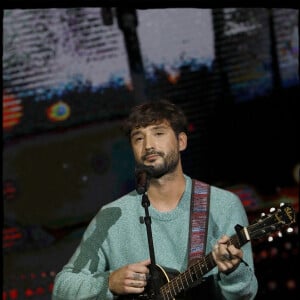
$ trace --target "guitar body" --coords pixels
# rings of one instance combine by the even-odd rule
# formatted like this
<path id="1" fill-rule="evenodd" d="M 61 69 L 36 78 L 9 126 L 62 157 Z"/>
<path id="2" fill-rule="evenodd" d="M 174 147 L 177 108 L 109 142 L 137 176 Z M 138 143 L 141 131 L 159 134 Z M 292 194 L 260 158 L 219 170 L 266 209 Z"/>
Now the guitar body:
<path id="1" fill-rule="evenodd" d="M 144 292 L 140 294 L 131 294 L 117 297 L 118 300 L 166 300 L 164 299 L 173 300 L 194 300 L 201 296 L 201 300 L 208 300 L 217 299 L 213 293 L 215 293 L 215 289 L 216 288 L 212 287 L 213 281 L 213 277 L 212 276 L 204 278 L 206 280 L 201 281 L 201 285 L 196 285 L 195 287 L 191 287 L 186 291 L 180 293 L 174 298 L 166 298 L 162 295 L 154 295 L 154 288 L 150 280 L 147 285 Z M 155 279 L 154 279 L 157 284 L 157 288 L 163 287 L 167 283 L 174 278 L 176 278 L 178 274 L 181 274 L 176 270 L 165 268 L 158 265 L 155 266 L 154 275 Z"/>
<path id="2" fill-rule="evenodd" d="M 164 299 L 159 296 L 160 295 L 155 295 L 154 290 L 154 288 L 152 284 L 154 280 L 150 280 L 145 288 L 144 292 L 140 294 L 132 294 L 121 296 L 118 297 L 118 300 L 155 300 Z M 175 270 L 173 271 L 167 271 L 159 265 L 155 265 L 153 278 L 154 276 L 155 278 L 155 282 L 157 286 L 158 289 L 162 286 L 168 282 L 179 273 L 179 272 Z M 177 298 L 175 299 L 179 299 L 181 298 Z"/>

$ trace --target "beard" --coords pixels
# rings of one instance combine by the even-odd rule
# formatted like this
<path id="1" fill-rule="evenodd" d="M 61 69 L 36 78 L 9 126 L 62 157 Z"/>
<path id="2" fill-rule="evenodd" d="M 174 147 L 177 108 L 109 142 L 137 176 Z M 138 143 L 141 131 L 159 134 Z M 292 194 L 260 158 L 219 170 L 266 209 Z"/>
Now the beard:
<path id="1" fill-rule="evenodd" d="M 160 156 L 163 158 L 163 162 L 161 164 L 148 166 L 141 163 L 137 163 L 137 168 L 139 169 L 143 169 L 147 172 L 150 177 L 155 178 L 159 178 L 167 174 L 171 173 L 175 170 L 179 163 L 180 156 L 180 152 L 176 151 L 171 151 L 171 152 L 165 155 L 164 153 L 160 152 L 151 153 L 151 154 L 155 154 Z M 144 160 L 147 158 L 143 157 L 142 159 Z"/>

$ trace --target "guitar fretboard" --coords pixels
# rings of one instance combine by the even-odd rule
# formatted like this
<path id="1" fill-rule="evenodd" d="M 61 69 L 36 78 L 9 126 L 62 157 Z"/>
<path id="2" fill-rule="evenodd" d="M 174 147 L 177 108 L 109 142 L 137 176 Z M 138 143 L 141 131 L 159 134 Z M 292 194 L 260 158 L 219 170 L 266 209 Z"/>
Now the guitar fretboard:
<path id="1" fill-rule="evenodd" d="M 205 274 L 214 268 L 217 265 L 213 259 L 212 253 L 210 253 L 205 256 L 192 265 L 185 271 L 174 278 L 160 288 L 160 292 L 163 296 L 163 300 L 170 300 L 175 298 L 175 296 L 195 285 L 201 281 L 204 274 Z M 237 235 L 233 235 L 230 239 L 229 243 L 234 245 L 239 248 L 242 246 L 239 241 Z"/>

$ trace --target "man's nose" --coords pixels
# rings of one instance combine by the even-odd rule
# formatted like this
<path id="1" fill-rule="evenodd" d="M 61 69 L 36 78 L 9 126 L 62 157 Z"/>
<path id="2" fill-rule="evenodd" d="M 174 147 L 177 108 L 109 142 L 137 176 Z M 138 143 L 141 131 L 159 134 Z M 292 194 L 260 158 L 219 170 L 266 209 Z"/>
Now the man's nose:
<path id="1" fill-rule="evenodd" d="M 146 151 L 150 151 L 150 150 L 154 149 L 153 144 L 153 142 L 151 138 L 149 137 L 145 137 L 144 141 L 145 143 L 145 149 Z"/>

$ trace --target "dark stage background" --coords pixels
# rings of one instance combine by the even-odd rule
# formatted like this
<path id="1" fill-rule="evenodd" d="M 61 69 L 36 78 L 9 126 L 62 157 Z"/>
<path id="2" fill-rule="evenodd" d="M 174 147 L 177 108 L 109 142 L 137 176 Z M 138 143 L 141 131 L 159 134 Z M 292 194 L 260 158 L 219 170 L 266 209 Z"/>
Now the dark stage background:
<path id="1" fill-rule="evenodd" d="M 8 8 L 3 10 L 3 190 L 3 299 L 50 299 L 55 275 L 67 261 L 76 248 L 89 221 L 102 206 L 134 188 L 133 159 L 129 145 L 120 128 L 123 120 L 131 107 L 145 100 L 152 101 L 157 97 L 165 97 L 182 107 L 189 119 L 189 147 L 183 154 L 183 164 L 186 173 L 193 177 L 233 191 L 239 195 L 244 204 L 251 222 L 274 207 L 278 209 L 281 202 L 290 204 L 294 208 L 298 219 L 299 203 L 299 134 L 297 102 L 299 98 L 299 14 L 296 8 L 114 8 L 83 7 L 79 8 Z M 299 292 L 298 274 L 296 268 L 299 246 L 297 223 L 262 239 L 253 241 L 253 254 L 260 288 L 256 299 L 270 299 L 276 296 L 295 299 Z"/>

